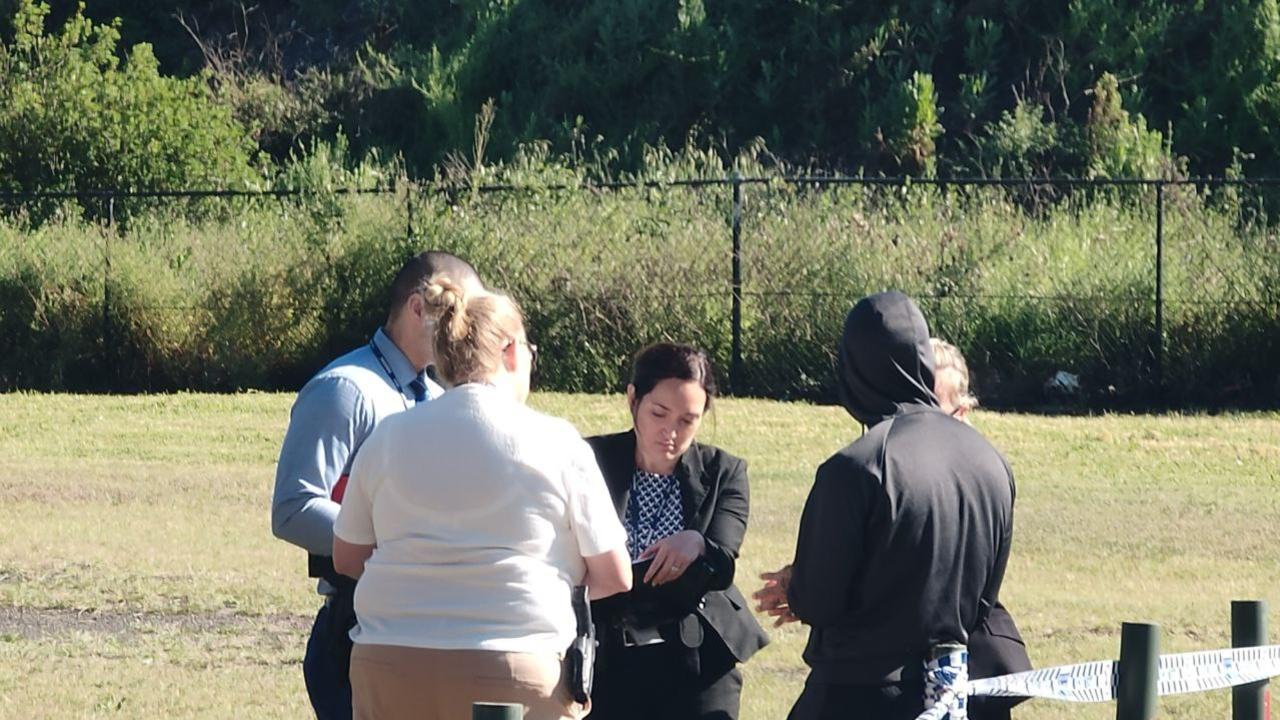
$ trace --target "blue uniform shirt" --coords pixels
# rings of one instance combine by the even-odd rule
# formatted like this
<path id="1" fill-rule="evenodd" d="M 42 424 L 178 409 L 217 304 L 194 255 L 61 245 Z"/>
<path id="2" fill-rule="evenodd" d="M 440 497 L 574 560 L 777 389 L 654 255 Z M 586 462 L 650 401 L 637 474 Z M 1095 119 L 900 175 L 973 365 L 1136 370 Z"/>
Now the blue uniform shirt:
<path id="1" fill-rule="evenodd" d="M 380 328 L 372 338 L 386 363 L 386 369 L 369 344 L 337 358 L 303 386 L 293 406 L 278 464 L 271 513 L 273 534 L 314 554 L 328 556 L 332 554 L 333 524 L 340 506 L 332 497 L 335 486 L 349 472 L 357 451 L 380 421 L 415 405 L 413 381 L 424 382 L 428 399 L 444 393 L 440 386 L 416 371 L 401 351 Z"/>

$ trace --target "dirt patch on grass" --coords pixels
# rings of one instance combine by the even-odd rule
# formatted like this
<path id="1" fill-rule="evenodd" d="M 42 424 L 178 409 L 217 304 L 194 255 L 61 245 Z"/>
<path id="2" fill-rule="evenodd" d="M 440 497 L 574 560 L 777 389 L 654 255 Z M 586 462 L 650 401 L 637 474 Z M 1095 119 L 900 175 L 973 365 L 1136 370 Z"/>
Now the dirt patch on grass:
<path id="1" fill-rule="evenodd" d="M 309 617 L 283 614 L 260 616 L 238 614 L 234 612 L 178 613 L 91 611 L 52 608 L 48 609 L 0 606 L 0 636 L 7 635 L 29 640 L 36 640 L 83 633 L 123 638 L 161 633 L 216 634 L 294 635 L 308 631 L 313 619 Z"/>

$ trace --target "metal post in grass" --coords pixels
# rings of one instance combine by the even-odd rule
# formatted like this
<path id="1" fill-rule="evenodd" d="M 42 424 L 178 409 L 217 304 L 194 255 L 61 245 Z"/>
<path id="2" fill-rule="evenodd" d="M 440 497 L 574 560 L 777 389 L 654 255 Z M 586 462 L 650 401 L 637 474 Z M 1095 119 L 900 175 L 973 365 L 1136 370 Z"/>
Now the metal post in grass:
<path id="1" fill-rule="evenodd" d="M 103 246 L 103 277 L 102 326 L 102 359 L 106 377 L 110 378 L 109 382 L 115 382 L 115 378 L 113 372 L 115 368 L 113 349 L 114 342 L 111 312 L 111 254 L 110 250 L 112 227 L 114 223 L 114 195 L 107 196 L 106 223 L 102 236 Z"/>
<path id="2" fill-rule="evenodd" d="M 1231 643 L 1233 648 L 1241 648 L 1267 645 L 1267 603 L 1263 601 L 1231 601 Z M 1269 689 L 1267 680 L 1232 687 L 1232 720 L 1269 720 Z"/>
<path id="3" fill-rule="evenodd" d="M 1124 623 L 1122 627 L 1120 657 L 1117 665 L 1116 720 L 1150 720 L 1155 716 L 1157 701 L 1157 689 L 1159 649 L 1159 626 L 1155 624 L 1135 623 Z"/>
<path id="4" fill-rule="evenodd" d="M 732 294 L 731 319 L 732 351 L 730 377 L 730 390 L 734 393 L 741 393 L 743 388 L 742 377 L 742 289 L 741 242 L 742 188 L 742 178 L 740 172 L 735 170 L 732 179 Z"/>
<path id="5" fill-rule="evenodd" d="M 1163 288 L 1163 256 L 1164 180 L 1157 180 L 1155 184 L 1156 196 L 1156 213 L 1155 306 L 1154 371 L 1155 388 L 1157 401 L 1162 407 L 1165 401 L 1164 364 L 1164 328 L 1163 309 L 1164 305 Z"/>
<path id="6" fill-rule="evenodd" d="M 472 720 L 519 720 L 523 719 L 524 708 L 521 704 L 505 703 L 473 703 Z"/>

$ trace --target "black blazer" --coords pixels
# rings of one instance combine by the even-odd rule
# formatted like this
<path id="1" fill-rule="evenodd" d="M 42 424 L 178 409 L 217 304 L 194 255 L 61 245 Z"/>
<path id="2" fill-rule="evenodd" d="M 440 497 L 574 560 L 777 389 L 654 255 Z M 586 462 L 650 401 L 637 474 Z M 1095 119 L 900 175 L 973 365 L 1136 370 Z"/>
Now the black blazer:
<path id="1" fill-rule="evenodd" d="M 1007 674 L 1029 671 L 1032 667 L 1024 641 L 1011 615 L 998 600 L 986 619 L 969 634 L 968 643 L 969 657 L 969 678 L 974 679 L 994 677 Z M 1024 697 L 977 696 L 970 698 L 968 707 L 970 720 L 1009 720 L 1011 708 L 1029 699 Z"/>
<path id="2" fill-rule="evenodd" d="M 695 442 L 677 464 L 675 474 L 680 485 L 685 529 L 695 530 L 703 535 L 706 546 L 705 558 L 715 570 L 712 582 L 695 612 L 709 631 L 716 633 L 736 660 L 742 663 L 767 643 L 769 638 L 754 617 L 740 591 L 732 584 L 739 550 L 745 534 L 749 511 L 749 492 L 745 461 L 717 448 Z M 634 430 L 621 433 L 586 438 L 595 453 L 620 518 L 624 518 L 634 473 L 636 440 Z"/>

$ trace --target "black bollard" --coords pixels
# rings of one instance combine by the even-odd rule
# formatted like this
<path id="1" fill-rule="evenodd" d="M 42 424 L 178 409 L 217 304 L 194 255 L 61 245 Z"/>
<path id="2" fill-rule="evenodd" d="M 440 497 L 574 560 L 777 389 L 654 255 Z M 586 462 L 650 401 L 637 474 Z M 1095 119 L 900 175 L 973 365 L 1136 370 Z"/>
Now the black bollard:
<path id="1" fill-rule="evenodd" d="M 1263 601 L 1231 601 L 1231 623 L 1232 649 L 1267 645 L 1267 603 Z M 1238 686 L 1232 688 L 1232 720 L 1267 720 L 1267 709 L 1268 680 L 1260 681 Z"/>
<path id="2" fill-rule="evenodd" d="M 1120 658 L 1117 665 L 1118 677 L 1116 719 L 1121 720 L 1151 720 L 1156 713 L 1159 648 L 1159 626 L 1155 624 L 1123 623 L 1121 639 Z"/>

